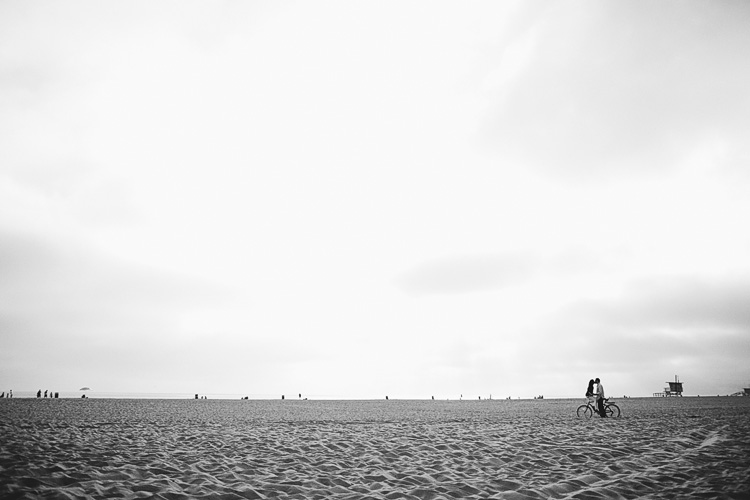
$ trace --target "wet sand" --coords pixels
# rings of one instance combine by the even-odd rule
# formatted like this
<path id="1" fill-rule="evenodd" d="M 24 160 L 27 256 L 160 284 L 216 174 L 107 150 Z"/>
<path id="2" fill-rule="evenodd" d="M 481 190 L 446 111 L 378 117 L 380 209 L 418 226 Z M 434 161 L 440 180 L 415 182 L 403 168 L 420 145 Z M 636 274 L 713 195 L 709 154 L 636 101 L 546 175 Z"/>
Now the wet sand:
<path id="1" fill-rule="evenodd" d="M 8 399 L 0 401 L 0 498 L 222 498 L 451 499 L 494 498 L 521 499 L 558 498 L 750 498 L 750 398 L 706 398 L 652 398 L 616 400 L 623 412 L 622 418 L 579 420 L 574 413 L 581 400 L 483 401 L 290 401 Z"/>

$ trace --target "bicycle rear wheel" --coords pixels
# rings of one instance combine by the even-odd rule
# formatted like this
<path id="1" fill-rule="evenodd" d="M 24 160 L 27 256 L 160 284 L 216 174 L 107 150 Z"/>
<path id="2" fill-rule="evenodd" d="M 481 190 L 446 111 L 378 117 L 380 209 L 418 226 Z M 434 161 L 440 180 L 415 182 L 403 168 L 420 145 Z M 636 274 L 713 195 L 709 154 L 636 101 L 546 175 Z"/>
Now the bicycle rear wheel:
<path id="1" fill-rule="evenodd" d="M 617 418 L 618 416 L 619 418 L 621 413 L 619 408 L 616 404 L 612 403 L 605 406 L 605 411 L 607 416 Z"/>
<path id="2" fill-rule="evenodd" d="M 590 406 L 588 405 L 582 405 L 578 407 L 577 412 L 577 416 L 580 418 L 591 418 L 593 414 L 593 412 Z"/>

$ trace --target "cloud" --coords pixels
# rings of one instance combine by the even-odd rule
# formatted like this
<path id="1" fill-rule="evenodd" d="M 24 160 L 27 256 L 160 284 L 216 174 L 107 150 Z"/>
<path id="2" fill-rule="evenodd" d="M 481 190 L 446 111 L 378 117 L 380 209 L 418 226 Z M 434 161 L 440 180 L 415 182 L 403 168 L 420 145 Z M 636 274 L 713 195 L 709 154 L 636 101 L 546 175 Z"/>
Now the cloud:
<path id="1" fill-rule="evenodd" d="M 200 385 L 203 392 L 223 374 L 230 378 L 241 372 L 256 373 L 258 369 L 248 368 L 242 359 L 244 351 L 255 358 L 261 351 L 269 361 L 274 345 L 257 332 L 245 328 L 244 319 L 253 308 L 236 289 L 188 274 L 153 268 L 108 256 L 78 242 L 65 241 L 37 235 L 3 231 L 0 235 L 0 331 L 3 347 L 0 351 L 0 375 L 34 386 L 55 382 L 60 388 L 83 384 L 80 377 L 88 377 L 86 384 L 96 380 L 99 387 L 130 387 L 159 392 L 180 386 L 181 378 L 189 386 Z M 252 366 L 268 366 L 257 359 Z"/>
<path id="2" fill-rule="evenodd" d="M 746 361 L 750 353 L 750 276 L 716 278 L 683 276 L 655 276 L 631 282 L 620 297 L 592 300 L 581 300 L 546 318 L 542 324 L 529 331 L 536 353 L 525 351 L 520 356 L 531 359 L 531 365 L 558 370 L 566 374 L 573 372 L 584 378 L 589 375 L 609 378 L 625 393 L 639 391 L 650 386 L 658 393 L 664 381 L 677 374 L 690 381 L 689 394 L 711 393 L 719 388 L 722 393 L 732 392 L 750 376 Z"/>
<path id="3" fill-rule="evenodd" d="M 501 256 L 485 255 L 483 256 L 459 256 L 422 264 L 404 273 L 396 280 L 397 286 L 407 293 L 416 295 L 431 294 L 448 294 L 486 291 L 519 284 L 530 278 L 534 271 L 534 260 L 528 256 L 520 255 L 509 255 Z"/>
<path id="4" fill-rule="evenodd" d="M 0 88 L 6 96 L 9 92 L 17 99 L 26 97 L 30 97 L 49 87 L 53 80 L 52 74 L 39 67 L 29 64 L 17 63 L 0 65 Z M 9 100 L 8 104 L 12 104 Z"/>
<path id="5" fill-rule="evenodd" d="M 633 282 L 628 287 L 622 300 L 617 302 L 593 302 L 580 304 L 577 309 L 588 317 L 595 318 L 599 322 L 622 328 L 659 328 L 683 331 L 707 329 L 711 330 L 746 331 L 750 326 L 750 277 L 735 277 L 723 279 L 711 279 L 692 276 L 659 276 L 646 278 Z"/>
<path id="6" fill-rule="evenodd" d="M 747 4 L 686 2 L 665 4 L 588 3 L 544 5 L 524 32 L 503 44 L 493 66 L 490 88 L 497 105 L 486 128 L 486 139 L 505 160 L 562 177 L 594 177 L 663 171 L 683 162 L 696 148 L 718 141 L 722 148 L 731 150 L 730 158 L 748 157 L 746 116 L 750 113 L 750 97 L 745 90 L 750 84 L 750 63 L 744 53 L 750 39 L 745 23 L 749 13 Z"/>
<path id="7" fill-rule="evenodd" d="M 180 323 L 179 319 L 222 308 L 222 304 L 232 303 L 232 293 L 217 285 L 186 275 L 157 270 L 117 260 L 73 244 L 52 243 L 38 236 L 4 232 L 0 236 L 0 313 L 3 324 L 5 342 L 12 344 L 22 353 L 28 354 L 30 343 L 42 343 L 56 339 L 71 342 L 101 341 L 118 343 L 118 339 L 132 341 L 149 335 L 187 334 L 190 330 Z"/>

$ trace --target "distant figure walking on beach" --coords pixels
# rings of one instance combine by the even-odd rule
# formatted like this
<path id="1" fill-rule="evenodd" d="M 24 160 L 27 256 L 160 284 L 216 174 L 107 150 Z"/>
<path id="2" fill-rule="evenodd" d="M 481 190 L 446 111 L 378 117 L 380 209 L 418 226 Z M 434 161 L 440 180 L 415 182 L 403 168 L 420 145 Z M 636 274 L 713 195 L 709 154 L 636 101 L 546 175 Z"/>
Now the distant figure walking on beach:
<path id="1" fill-rule="evenodd" d="M 605 394 L 603 386 L 601 383 L 598 377 L 594 380 L 597 385 L 596 395 L 597 399 L 597 407 L 601 418 L 605 418 L 606 414 L 604 408 L 604 402 Z"/>
<path id="2" fill-rule="evenodd" d="M 38 390 L 36 397 L 39 398 L 40 398 L 42 393 L 41 390 L 42 389 Z"/>

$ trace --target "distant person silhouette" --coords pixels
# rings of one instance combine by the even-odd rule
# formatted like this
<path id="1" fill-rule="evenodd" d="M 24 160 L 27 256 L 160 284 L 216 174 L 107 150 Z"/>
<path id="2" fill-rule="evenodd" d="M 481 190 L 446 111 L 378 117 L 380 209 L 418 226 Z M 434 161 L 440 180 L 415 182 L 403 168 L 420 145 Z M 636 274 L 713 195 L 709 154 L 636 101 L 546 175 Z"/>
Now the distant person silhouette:
<path id="1" fill-rule="evenodd" d="M 42 395 L 41 388 L 39 391 L 38 389 L 37 396 L 35 397 L 40 398 L 41 398 L 41 393 Z"/>

